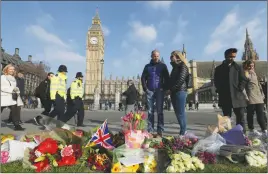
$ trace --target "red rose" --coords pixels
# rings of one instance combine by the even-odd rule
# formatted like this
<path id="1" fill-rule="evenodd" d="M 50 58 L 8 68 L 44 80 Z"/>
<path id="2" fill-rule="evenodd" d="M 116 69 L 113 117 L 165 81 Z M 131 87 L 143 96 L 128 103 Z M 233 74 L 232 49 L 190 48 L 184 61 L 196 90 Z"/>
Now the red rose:
<path id="1" fill-rule="evenodd" d="M 40 172 L 46 170 L 50 167 L 49 164 L 49 160 L 47 159 L 43 160 L 45 161 L 38 162 L 33 165 L 36 167 L 36 172 Z"/>
<path id="2" fill-rule="evenodd" d="M 57 141 L 54 140 L 50 138 L 48 138 L 46 139 L 38 145 L 37 149 L 35 149 L 43 154 L 50 153 L 48 154 L 53 154 L 57 153 L 58 147 Z"/>
<path id="3" fill-rule="evenodd" d="M 58 161 L 58 166 L 70 166 L 75 164 L 76 162 L 76 160 L 74 156 L 64 156 L 66 157 L 62 157 L 60 161 Z"/>

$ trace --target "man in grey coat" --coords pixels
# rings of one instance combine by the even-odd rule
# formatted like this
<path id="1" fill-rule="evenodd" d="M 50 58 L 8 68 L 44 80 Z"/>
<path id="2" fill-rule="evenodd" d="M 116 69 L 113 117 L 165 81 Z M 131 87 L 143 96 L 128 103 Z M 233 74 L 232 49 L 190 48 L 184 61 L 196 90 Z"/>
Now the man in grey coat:
<path id="1" fill-rule="evenodd" d="M 216 67 L 214 77 L 214 82 L 216 89 L 216 91 L 219 95 L 219 107 L 221 107 L 223 112 L 223 115 L 231 117 L 232 113 L 232 109 L 233 110 L 236 116 L 236 124 L 240 124 L 243 128 L 245 133 L 245 121 L 244 119 L 245 107 L 247 107 L 247 101 L 246 96 L 243 92 L 243 91 L 248 80 L 247 79 L 244 72 L 243 68 L 234 61 L 235 58 L 237 54 L 237 49 L 235 48 L 230 48 L 225 51 L 224 56 L 225 54 L 225 59 L 222 64 Z"/>

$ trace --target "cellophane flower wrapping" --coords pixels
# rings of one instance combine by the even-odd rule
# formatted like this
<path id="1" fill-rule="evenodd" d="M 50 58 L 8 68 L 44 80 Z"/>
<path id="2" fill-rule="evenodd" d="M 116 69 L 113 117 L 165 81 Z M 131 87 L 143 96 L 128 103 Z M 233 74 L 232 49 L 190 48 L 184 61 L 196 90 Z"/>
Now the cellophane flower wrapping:
<path id="1" fill-rule="evenodd" d="M 146 130 L 146 116 L 143 112 L 139 112 L 133 113 L 131 112 L 129 113 L 123 117 L 122 116 L 123 127 L 122 125 L 124 135 L 125 137 L 125 143 L 128 148 L 141 148 L 142 145 L 145 139 L 148 135 L 148 133 Z"/>

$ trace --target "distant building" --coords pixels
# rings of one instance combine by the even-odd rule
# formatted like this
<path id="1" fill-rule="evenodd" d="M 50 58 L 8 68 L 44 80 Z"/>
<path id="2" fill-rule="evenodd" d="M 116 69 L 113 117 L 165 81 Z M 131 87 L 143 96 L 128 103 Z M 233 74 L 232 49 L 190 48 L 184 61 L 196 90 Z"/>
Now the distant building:
<path id="1" fill-rule="evenodd" d="M 1 58 L 2 56 L 1 63 L 1 69 L 3 69 L 6 65 L 11 64 L 13 64 L 16 68 L 18 70 L 24 71 L 23 72 L 25 80 L 25 95 L 33 96 L 31 95 L 33 95 L 36 88 L 42 80 L 44 80 L 46 77 L 47 71 L 50 70 L 46 68 L 47 66 L 42 62 L 40 62 L 36 63 L 32 62 L 32 57 L 30 54 L 27 61 L 23 61 L 19 54 L 19 48 L 15 48 L 15 51 L 13 55 L 6 53 L 2 46 L 1 51 Z M 1 41 L 2 43 L 2 38 Z"/>
<path id="2" fill-rule="evenodd" d="M 214 75 L 215 67 L 223 63 L 221 62 L 223 61 L 214 61 L 210 62 L 197 62 L 197 70 L 198 78 L 202 77 L 203 78 L 208 80 L 208 82 L 201 85 L 196 92 L 198 97 L 196 98 L 202 103 L 206 103 L 219 100 L 218 99 L 218 97 L 215 91 L 215 87 L 213 82 L 214 80 Z M 267 70 L 268 66 L 267 65 L 267 61 L 259 61 L 259 57 L 257 53 L 253 48 L 253 44 L 249 36 L 248 31 L 247 29 L 246 32 L 246 38 L 244 46 L 244 52 L 242 56 L 242 61 L 235 61 L 239 64 L 242 65 L 243 61 L 248 60 L 253 60 L 255 61 L 256 71 L 257 74 L 259 79 L 267 78 Z"/>

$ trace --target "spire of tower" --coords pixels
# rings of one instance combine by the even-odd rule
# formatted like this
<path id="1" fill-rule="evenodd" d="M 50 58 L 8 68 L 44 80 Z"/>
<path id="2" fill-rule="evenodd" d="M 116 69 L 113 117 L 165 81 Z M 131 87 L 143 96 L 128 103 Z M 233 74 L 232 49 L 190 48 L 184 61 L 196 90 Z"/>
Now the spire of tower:
<path id="1" fill-rule="evenodd" d="M 97 6 L 96 11 L 96 13 L 93 19 L 96 20 L 100 20 L 99 13 L 99 8 Z"/>
<path id="2" fill-rule="evenodd" d="M 251 41 L 248 30 L 246 27 L 246 37 L 244 47 L 244 52 L 242 58 L 242 60 L 259 60 L 258 54 L 257 54 L 256 50 L 254 50 L 252 41 Z"/>
<path id="3" fill-rule="evenodd" d="M 185 47 L 183 43 L 183 48 L 182 52 L 185 53 L 186 53 Z"/>
<path id="4" fill-rule="evenodd" d="M 163 63 L 165 63 L 163 58 L 162 56 L 161 61 Z"/>

